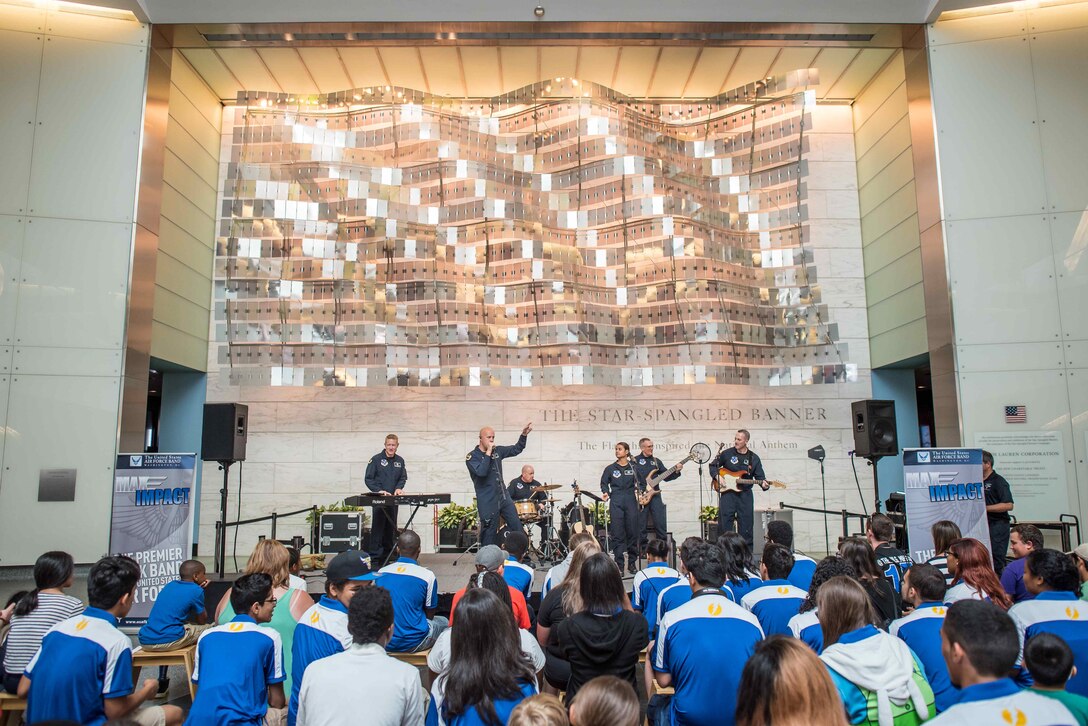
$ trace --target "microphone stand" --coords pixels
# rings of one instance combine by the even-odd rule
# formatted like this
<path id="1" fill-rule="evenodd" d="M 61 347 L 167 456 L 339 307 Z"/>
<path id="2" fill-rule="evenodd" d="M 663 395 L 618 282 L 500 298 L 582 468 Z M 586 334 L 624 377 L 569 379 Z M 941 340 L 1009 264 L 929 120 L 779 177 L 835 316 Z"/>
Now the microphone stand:
<path id="1" fill-rule="evenodd" d="M 824 459 L 819 459 L 821 475 L 822 507 L 825 512 L 823 516 L 825 535 L 825 553 L 830 553 L 829 544 L 829 534 L 826 510 L 827 512 L 826 484 Z"/>

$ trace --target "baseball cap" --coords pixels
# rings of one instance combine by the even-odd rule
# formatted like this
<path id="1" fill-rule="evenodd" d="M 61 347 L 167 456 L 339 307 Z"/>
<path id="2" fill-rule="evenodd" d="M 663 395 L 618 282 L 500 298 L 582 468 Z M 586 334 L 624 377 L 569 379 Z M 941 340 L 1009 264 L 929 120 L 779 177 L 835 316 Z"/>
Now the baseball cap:
<path id="1" fill-rule="evenodd" d="M 478 550 L 475 561 L 477 566 L 481 566 L 490 571 L 495 571 L 505 562 L 506 556 L 504 552 L 496 545 L 485 545 Z"/>
<path id="2" fill-rule="evenodd" d="M 346 550 L 337 555 L 331 561 L 326 568 L 326 578 L 331 581 L 350 580 L 374 580 L 381 576 L 371 571 L 368 555 L 355 550 Z"/>
<path id="3" fill-rule="evenodd" d="M 1079 545 L 1070 552 L 1067 553 L 1067 554 L 1076 556 L 1088 562 L 1088 543 Z"/>

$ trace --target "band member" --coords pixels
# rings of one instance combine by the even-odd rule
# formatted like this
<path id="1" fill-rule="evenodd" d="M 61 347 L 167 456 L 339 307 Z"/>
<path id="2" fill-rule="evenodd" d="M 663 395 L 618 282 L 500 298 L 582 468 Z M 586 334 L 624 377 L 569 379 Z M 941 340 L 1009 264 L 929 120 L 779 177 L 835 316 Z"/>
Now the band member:
<path id="1" fill-rule="evenodd" d="M 385 439 L 384 450 L 369 460 L 365 474 L 365 483 L 370 492 L 401 495 L 407 478 L 405 460 L 395 453 L 399 446 L 399 440 L 396 434 L 389 434 Z M 381 566 L 392 551 L 397 534 L 398 506 L 374 506 L 369 547 L 369 555 L 376 568 Z"/>
<path id="2" fill-rule="evenodd" d="M 542 512 L 539 522 L 541 548 L 545 545 L 546 531 L 546 525 L 541 508 L 548 498 L 547 493 L 543 491 L 532 492 L 533 488 L 540 487 L 541 483 L 535 480 L 535 470 L 530 464 L 522 467 L 520 476 L 509 483 L 507 490 L 510 497 L 514 502 L 529 500 L 533 501 L 537 504 L 538 512 Z"/>
<path id="3" fill-rule="evenodd" d="M 609 502 L 609 512 L 610 522 L 609 531 L 614 557 L 622 573 L 624 567 L 624 553 L 628 555 L 627 566 L 628 572 L 633 575 L 637 572 L 639 510 L 635 494 L 642 483 L 631 462 L 629 445 L 625 442 L 618 442 L 615 447 L 616 461 L 604 469 L 601 480 L 601 488 L 604 500 Z"/>
<path id="4" fill-rule="evenodd" d="M 501 463 L 503 459 L 519 455 L 523 451 L 532 428 L 531 422 L 525 426 L 517 443 L 512 446 L 496 446 L 494 429 L 486 426 L 479 431 L 479 445 L 466 455 L 466 464 L 475 489 L 481 530 L 480 540 L 482 545 L 496 544 L 499 525 L 499 515 L 511 527 L 520 528 L 520 520 L 505 487 Z"/>
<path id="5" fill-rule="evenodd" d="M 734 517 L 736 521 L 736 530 L 748 543 L 749 547 L 753 547 L 754 501 L 752 490 L 753 484 L 738 484 L 739 492 L 719 490 L 718 469 L 723 468 L 734 475 L 747 479 L 763 481 L 766 477 L 759 456 L 747 448 L 751 433 L 741 428 L 735 434 L 733 447 L 722 451 L 711 466 L 712 483 L 716 491 L 720 491 L 718 532 L 721 533 L 734 530 Z M 760 486 L 765 490 L 769 487 L 765 483 Z"/>
<path id="6" fill-rule="evenodd" d="M 640 543 L 644 549 L 646 536 L 647 515 L 651 516 L 656 537 L 662 541 L 666 541 L 667 521 L 666 506 L 663 501 L 661 493 L 654 496 L 646 507 L 642 510 L 639 523 Z M 640 480 L 645 485 L 650 473 L 654 471 L 659 475 L 668 469 L 659 458 L 654 457 L 654 445 L 651 439 L 643 438 L 639 440 L 640 453 L 633 459 L 633 465 Z M 662 481 L 673 481 L 681 475 L 682 465 L 678 465 L 677 470 Z"/>

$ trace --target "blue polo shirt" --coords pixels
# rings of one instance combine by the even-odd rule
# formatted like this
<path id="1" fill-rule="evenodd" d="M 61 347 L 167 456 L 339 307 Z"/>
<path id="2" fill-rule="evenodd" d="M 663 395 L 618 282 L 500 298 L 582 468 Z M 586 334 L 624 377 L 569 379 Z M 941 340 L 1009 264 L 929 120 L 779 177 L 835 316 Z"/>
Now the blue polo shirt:
<path id="1" fill-rule="evenodd" d="M 787 578 L 787 579 L 793 586 L 806 591 L 810 588 L 812 579 L 817 565 L 816 561 L 805 555 L 794 552 L 795 563 L 793 567 Z"/>
<path id="2" fill-rule="evenodd" d="M 670 703 L 670 723 L 674 726 L 733 724 L 741 675 L 745 664 L 764 634 L 755 616 L 729 600 L 724 594 L 705 591 L 663 616 L 651 656 L 654 672 L 671 674 L 675 694 Z"/>
<path id="3" fill-rule="evenodd" d="M 941 637 L 940 632 L 948 608 L 942 603 L 920 603 L 908 616 L 892 621 L 889 627 L 889 633 L 905 641 L 921 663 L 927 679 L 934 693 L 936 710 L 939 714 L 959 701 L 960 692 L 951 682 L 946 663 L 941 650 Z"/>
<path id="4" fill-rule="evenodd" d="M 813 609 L 793 616 L 788 623 L 789 632 L 792 636 L 801 640 L 812 649 L 818 656 L 823 650 L 823 637 L 822 628 L 818 618 L 817 610 Z"/>
<path id="5" fill-rule="evenodd" d="M 1021 657 L 1024 642 L 1040 632 L 1048 632 L 1060 636 L 1070 647 L 1074 656 L 1074 662 L 1077 672 L 1075 676 L 1067 682 L 1066 691 L 1088 697 L 1088 602 L 1080 600 L 1076 593 L 1048 591 L 1040 593 L 1032 600 L 1015 604 L 1007 611 L 1016 624 L 1021 638 Z"/>
<path id="6" fill-rule="evenodd" d="M 634 574 L 632 586 L 632 595 L 631 600 L 633 608 L 637 611 L 642 612 L 649 626 L 649 635 L 653 637 L 657 624 L 657 605 L 660 594 L 667 588 L 679 582 L 690 589 L 686 580 L 682 580 L 678 571 L 667 566 L 663 563 L 654 563 Z"/>
<path id="7" fill-rule="evenodd" d="M 503 576 L 509 586 L 513 587 L 519 591 L 528 599 L 530 596 L 535 573 L 532 568 L 519 562 L 513 556 L 508 556 L 504 564 Z"/>
<path id="8" fill-rule="evenodd" d="M 347 608 L 335 598 L 325 595 L 306 611 L 296 625 L 292 640 L 292 683 L 288 714 L 288 723 L 292 726 L 296 723 L 303 677 L 307 667 L 315 661 L 344 651 L 352 644 L 353 640 L 347 629 L 348 615 Z"/>
<path id="9" fill-rule="evenodd" d="M 26 667 L 24 675 L 31 680 L 26 717 L 28 723 L 55 720 L 65 720 L 93 726 L 99 726 L 106 722 L 104 699 L 124 697 L 133 693 L 132 670 L 132 652 L 129 638 L 117 629 L 117 619 L 107 611 L 88 606 L 81 615 L 60 622 L 46 634 L 38 651 Z"/>
<path id="10" fill-rule="evenodd" d="M 724 583 L 723 589 L 734 603 L 740 604 L 745 595 L 764 584 L 763 580 L 756 574 L 749 572 L 746 580 L 739 582 L 728 580 Z"/>
<path id="11" fill-rule="evenodd" d="M 1003 587 L 1015 603 L 1031 600 L 1036 597 L 1027 588 L 1023 580 L 1026 561 L 1026 557 L 1009 561 L 999 578 Z"/>
<path id="12" fill-rule="evenodd" d="M 222 726 L 261 725 L 268 708 L 268 686 L 285 680 L 281 635 L 272 628 L 261 627 L 249 615 L 236 615 L 231 621 L 202 632 L 198 642 L 192 682 L 198 685 L 197 694 L 185 722 L 186 726 Z"/>
<path id="13" fill-rule="evenodd" d="M 425 726 L 490 726 L 490 722 L 483 719 L 475 707 L 467 709 L 465 713 L 450 719 L 444 718 L 442 714 L 443 706 L 444 677 L 439 677 L 432 686 L 429 706 L 426 717 Z M 535 683 L 521 683 L 521 692 L 518 698 L 510 700 L 498 700 L 492 702 L 501 725 L 507 723 L 514 708 L 525 699 L 536 694 L 537 690 Z"/>
<path id="14" fill-rule="evenodd" d="M 429 570 L 419 565 L 417 561 L 402 556 L 395 562 L 381 569 L 376 584 L 390 592 L 394 608 L 394 633 L 386 649 L 390 652 L 410 652 L 420 645 L 429 633 L 429 624 L 424 610 L 436 608 L 438 603 L 437 582 L 435 575 Z"/>
<path id="15" fill-rule="evenodd" d="M 753 590 L 742 598 L 741 605 L 757 616 L 765 634 L 790 634 L 789 621 L 793 616 L 798 614 L 801 604 L 808 593 L 793 586 L 785 579 L 765 581 L 762 586 Z"/>
<path id="16" fill-rule="evenodd" d="M 661 620 L 665 614 L 690 601 L 692 594 L 691 586 L 685 580 L 667 587 L 659 594 L 657 602 L 654 626 L 654 633 L 650 633 L 652 638 L 659 630 Z"/>
<path id="17" fill-rule="evenodd" d="M 192 581 L 177 580 L 168 583 L 158 593 L 146 622 L 141 628 L 138 635 L 139 642 L 144 645 L 157 645 L 171 643 L 182 638 L 185 633 L 184 624 L 205 611 L 204 588 Z"/>
<path id="18" fill-rule="evenodd" d="M 926 722 L 926 726 L 960 726 L 964 724 L 1019 724 L 1031 726 L 1071 726 L 1077 722 L 1067 708 L 1058 701 L 1020 688 L 1009 678 L 966 687 L 961 691 L 958 703 L 936 717 Z"/>

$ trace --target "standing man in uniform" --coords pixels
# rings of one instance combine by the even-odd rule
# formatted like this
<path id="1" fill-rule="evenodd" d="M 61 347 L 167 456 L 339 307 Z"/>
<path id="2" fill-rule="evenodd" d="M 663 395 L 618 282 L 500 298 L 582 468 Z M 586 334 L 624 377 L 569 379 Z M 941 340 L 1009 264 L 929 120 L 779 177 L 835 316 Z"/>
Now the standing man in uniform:
<path id="1" fill-rule="evenodd" d="M 533 493 L 533 489 L 541 486 L 541 483 L 535 480 L 535 470 L 530 464 L 522 467 L 520 476 L 509 483 L 507 490 L 512 501 L 516 502 L 526 500 L 530 500 L 536 503 L 539 510 L 548 498 L 546 492 L 540 491 Z M 540 547 L 544 548 L 546 535 L 546 524 L 542 514 L 537 526 L 540 528 Z"/>
<path id="2" fill-rule="evenodd" d="M 624 568 L 624 553 L 627 553 L 627 571 L 633 575 L 637 573 L 639 509 L 635 494 L 641 482 L 631 462 L 629 445 L 625 442 L 618 442 L 615 447 L 616 461 L 605 468 L 601 478 L 601 490 L 605 501 L 609 502 L 609 515 L 610 521 L 609 532 L 614 558 L 622 574 Z"/>
<path id="3" fill-rule="evenodd" d="M 663 494 L 659 494 L 651 498 L 650 502 L 641 512 L 639 523 L 639 534 L 641 549 L 645 549 L 647 515 L 651 516 L 656 538 L 666 542 L 667 522 L 666 506 L 663 501 Z M 640 453 L 634 460 L 634 467 L 639 478 L 645 486 L 650 472 L 655 471 L 659 475 L 668 469 L 659 458 L 654 457 L 654 445 L 651 439 L 643 438 L 639 440 Z M 682 463 L 674 473 L 667 477 L 663 481 L 673 481 L 681 475 Z"/>
<path id="4" fill-rule="evenodd" d="M 1006 479 L 993 470 L 994 457 L 991 453 L 984 450 L 982 454 L 982 468 L 984 479 L 984 488 L 987 517 L 990 533 L 991 549 L 996 573 L 1000 577 L 1006 564 L 1010 538 L 1010 513 L 1014 505 L 1010 486 Z"/>
<path id="5" fill-rule="evenodd" d="M 720 491 L 718 533 L 734 530 L 734 519 L 736 519 L 736 531 L 743 536 L 749 547 L 753 547 L 754 507 L 753 484 L 739 484 L 740 492 L 724 491 L 719 488 L 718 469 L 723 468 L 729 472 L 742 478 L 762 481 L 766 479 L 760 457 L 749 449 L 750 432 L 742 428 L 735 433 L 734 446 L 721 452 L 711 467 L 712 484 L 716 491 Z M 764 491 L 769 487 L 765 484 L 761 484 Z"/>
<path id="6" fill-rule="evenodd" d="M 396 434 L 390 434 L 385 437 L 384 450 L 369 460 L 365 474 L 365 483 L 370 492 L 397 495 L 402 494 L 407 478 L 406 468 L 404 459 L 395 453 L 399 446 L 399 440 Z M 373 511 L 369 553 L 373 566 L 376 570 L 381 567 L 392 551 L 397 534 L 398 506 L 374 506 Z"/>
<path id="7" fill-rule="evenodd" d="M 466 464 L 475 490 L 481 529 L 480 545 L 496 544 L 500 514 L 509 527 L 520 527 L 520 520 L 506 489 L 502 471 L 502 459 L 518 456 L 523 451 L 532 428 L 531 421 L 523 429 L 517 443 L 512 446 L 495 446 L 495 430 L 489 426 L 480 429 L 478 446 L 466 455 Z"/>

